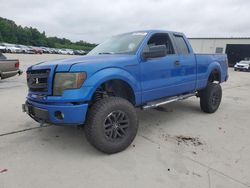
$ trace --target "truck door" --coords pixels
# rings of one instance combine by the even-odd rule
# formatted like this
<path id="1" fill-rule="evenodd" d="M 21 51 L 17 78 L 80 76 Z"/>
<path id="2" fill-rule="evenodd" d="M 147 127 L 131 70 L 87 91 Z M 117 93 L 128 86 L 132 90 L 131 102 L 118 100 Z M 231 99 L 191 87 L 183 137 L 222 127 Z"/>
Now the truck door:
<path id="1" fill-rule="evenodd" d="M 142 60 L 140 64 L 141 70 L 141 78 L 142 98 L 142 102 L 145 102 L 169 96 L 176 95 L 176 84 L 182 79 L 178 76 L 180 75 L 178 61 L 179 63 L 179 58 L 178 54 L 174 51 L 173 45 L 168 33 L 156 33 L 151 36 L 148 40 L 146 45 L 144 47 L 143 51 L 151 46 L 166 45 L 167 51 L 166 56 L 157 58 L 153 58 Z"/>
<path id="2" fill-rule="evenodd" d="M 178 34 L 174 34 L 172 35 L 179 57 L 179 66 L 178 64 L 179 70 L 179 77 L 181 78 L 177 84 L 180 86 L 175 90 L 179 93 L 192 92 L 195 90 L 196 86 L 197 75 L 196 60 L 195 56 L 190 45 L 184 35 Z"/>
<path id="3" fill-rule="evenodd" d="M 195 72 L 196 68 L 195 62 L 195 58 L 193 54 L 185 53 L 185 48 L 182 46 L 177 49 L 176 46 L 181 45 L 181 41 L 177 41 L 178 44 L 173 44 L 173 40 L 175 40 L 175 35 L 170 37 L 168 33 L 156 33 L 151 36 L 148 41 L 144 48 L 154 45 L 166 45 L 167 51 L 166 56 L 158 58 L 153 58 L 144 60 L 140 63 L 141 69 L 141 78 L 142 98 L 142 102 L 152 101 L 156 99 L 178 95 L 191 91 L 195 89 L 195 84 L 196 76 Z"/>

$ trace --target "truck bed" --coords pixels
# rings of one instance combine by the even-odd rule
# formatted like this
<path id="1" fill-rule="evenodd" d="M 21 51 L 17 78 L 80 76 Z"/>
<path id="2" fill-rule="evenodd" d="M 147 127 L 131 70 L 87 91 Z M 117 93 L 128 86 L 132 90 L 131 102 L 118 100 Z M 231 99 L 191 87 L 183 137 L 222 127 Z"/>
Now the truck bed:
<path id="1" fill-rule="evenodd" d="M 208 73 L 210 70 L 210 66 L 211 68 L 212 64 L 218 65 L 219 72 L 223 73 L 219 76 L 221 76 L 221 81 L 226 81 L 228 73 L 227 74 L 228 63 L 224 63 L 227 62 L 228 62 L 226 54 L 195 54 L 195 56 L 197 63 L 197 90 L 201 89 L 205 87 L 206 87 L 207 81 Z"/>

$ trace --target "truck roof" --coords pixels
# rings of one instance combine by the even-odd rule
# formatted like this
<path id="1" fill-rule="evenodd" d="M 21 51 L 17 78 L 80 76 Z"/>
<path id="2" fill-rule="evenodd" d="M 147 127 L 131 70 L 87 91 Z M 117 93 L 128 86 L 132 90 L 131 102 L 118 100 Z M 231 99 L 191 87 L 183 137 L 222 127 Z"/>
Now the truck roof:
<path id="1" fill-rule="evenodd" d="M 141 32 L 152 33 L 150 34 L 157 33 L 171 33 L 179 35 L 184 35 L 184 33 L 174 31 L 164 30 L 153 29 L 149 30 L 138 30 L 130 32 L 125 32 L 128 33 L 132 33 Z M 125 34 L 124 32 L 123 34 Z"/>

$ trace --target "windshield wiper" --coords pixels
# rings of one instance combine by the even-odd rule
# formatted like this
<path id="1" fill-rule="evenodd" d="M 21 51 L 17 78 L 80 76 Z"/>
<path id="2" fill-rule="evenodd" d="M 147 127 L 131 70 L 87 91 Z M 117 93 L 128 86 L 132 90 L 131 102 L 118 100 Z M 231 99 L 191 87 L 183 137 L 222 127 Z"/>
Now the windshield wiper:
<path id="1" fill-rule="evenodd" d="M 114 52 L 102 52 L 97 54 L 100 54 L 98 55 L 105 54 L 114 54 Z"/>

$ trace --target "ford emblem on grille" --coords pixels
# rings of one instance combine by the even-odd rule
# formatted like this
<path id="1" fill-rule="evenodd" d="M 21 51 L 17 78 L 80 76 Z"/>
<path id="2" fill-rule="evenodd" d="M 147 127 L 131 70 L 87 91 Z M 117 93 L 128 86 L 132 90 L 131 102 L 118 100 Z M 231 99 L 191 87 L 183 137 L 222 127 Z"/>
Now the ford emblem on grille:
<path id="1" fill-rule="evenodd" d="M 35 78 L 35 83 L 38 84 L 39 84 L 39 79 L 37 78 Z"/>

